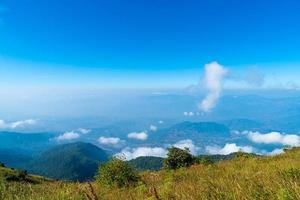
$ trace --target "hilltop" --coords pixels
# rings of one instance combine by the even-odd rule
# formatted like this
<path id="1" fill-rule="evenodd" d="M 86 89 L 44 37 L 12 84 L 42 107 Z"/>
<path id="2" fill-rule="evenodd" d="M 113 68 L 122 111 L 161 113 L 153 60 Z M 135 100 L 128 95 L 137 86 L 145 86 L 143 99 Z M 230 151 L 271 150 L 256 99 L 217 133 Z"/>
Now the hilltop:
<path id="1" fill-rule="evenodd" d="M 99 164 L 108 160 L 108 156 L 105 151 L 90 143 L 78 142 L 60 145 L 59 145 L 48 150 L 44 152 L 22 168 L 28 169 L 32 173 L 41 175 L 52 178 L 57 179 L 76 181 L 84 181 L 93 179 L 96 173 Z"/>

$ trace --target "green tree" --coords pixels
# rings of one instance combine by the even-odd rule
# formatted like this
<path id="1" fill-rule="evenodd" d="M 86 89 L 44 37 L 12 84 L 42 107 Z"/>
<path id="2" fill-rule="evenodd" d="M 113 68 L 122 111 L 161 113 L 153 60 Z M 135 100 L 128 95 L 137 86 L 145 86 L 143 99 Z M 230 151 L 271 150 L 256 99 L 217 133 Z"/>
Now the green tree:
<path id="1" fill-rule="evenodd" d="M 112 186 L 123 187 L 127 187 L 133 185 L 137 183 L 139 179 L 138 173 L 136 171 L 130 164 L 123 160 L 118 158 L 112 158 L 111 160 L 106 163 L 100 165 L 98 172 L 98 175 L 96 176 L 96 180 L 107 185 Z"/>
<path id="2" fill-rule="evenodd" d="M 172 147 L 168 149 L 168 152 L 167 157 L 164 161 L 164 168 L 169 169 L 176 169 L 184 167 L 188 167 L 192 165 L 194 162 L 194 158 L 192 154 L 190 152 L 188 148 L 182 149 L 174 147 Z"/>

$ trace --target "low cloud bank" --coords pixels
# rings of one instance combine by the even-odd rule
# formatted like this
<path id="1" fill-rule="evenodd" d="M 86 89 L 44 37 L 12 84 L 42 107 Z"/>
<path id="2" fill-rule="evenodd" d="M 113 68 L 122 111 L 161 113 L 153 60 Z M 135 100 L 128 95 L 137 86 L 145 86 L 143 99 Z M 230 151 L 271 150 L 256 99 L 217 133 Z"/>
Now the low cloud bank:
<path id="1" fill-rule="evenodd" d="M 254 132 L 248 131 L 242 133 L 246 133 L 249 140 L 255 143 L 266 144 L 277 144 L 293 146 L 300 146 L 300 138 L 298 135 L 292 134 L 284 134 L 277 132 L 272 132 L 264 134 L 263 134 L 259 132 Z"/>
<path id="2" fill-rule="evenodd" d="M 126 160 L 130 160 L 134 159 L 138 157 L 145 156 L 165 157 L 166 157 L 167 153 L 167 150 L 163 148 L 159 147 L 140 147 L 136 148 L 126 148 L 124 149 L 119 153 L 115 155 L 118 156 L 122 157 L 124 156 Z"/>
<path id="3" fill-rule="evenodd" d="M 119 153 L 115 155 L 118 156 L 125 157 L 126 160 L 129 160 L 134 159 L 138 157 L 145 156 L 166 157 L 168 152 L 167 148 L 159 147 L 142 147 L 132 148 L 128 147 L 124 149 Z M 169 146 L 173 146 L 182 149 L 189 148 L 192 154 L 196 155 L 198 153 L 199 147 L 193 144 L 192 140 L 186 139 L 188 140 L 183 140 L 179 141 L 172 145 L 167 145 Z"/>
<path id="4" fill-rule="evenodd" d="M 253 147 L 249 146 L 239 146 L 234 143 L 226 143 L 224 147 L 214 146 L 207 146 L 206 148 L 206 152 L 210 154 L 228 155 L 229 154 L 241 151 L 242 152 L 249 153 L 253 153 L 254 151 Z"/>
<path id="5" fill-rule="evenodd" d="M 30 119 L 26 119 L 28 120 L 24 120 L 12 122 L 9 123 L 3 120 L 0 120 L 0 129 L 13 129 L 20 128 L 30 125 L 34 125 L 38 122 L 36 120 Z"/>

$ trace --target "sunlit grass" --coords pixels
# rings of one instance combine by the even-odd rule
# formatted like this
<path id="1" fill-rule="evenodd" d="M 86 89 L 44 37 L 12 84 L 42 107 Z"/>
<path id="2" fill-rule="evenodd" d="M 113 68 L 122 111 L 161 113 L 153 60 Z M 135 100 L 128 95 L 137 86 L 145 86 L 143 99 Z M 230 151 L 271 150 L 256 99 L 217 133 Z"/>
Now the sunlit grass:
<path id="1" fill-rule="evenodd" d="M 300 148 L 295 148 L 283 154 L 273 157 L 255 157 L 251 158 L 239 157 L 229 161 L 224 161 L 211 165 L 195 165 L 189 168 L 184 168 L 174 171 L 163 170 L 158 172 L 145 172 L 141 174 L 142 179 L 137 186 L 128 188 L 110 188 L 95 182 L 91 183 L 84 183 L 48 182 L 40 181 L 43 183 L 37 184 L 33 184 L 1 181 L 0 186 L 0 199 L 20 199 L 24 200 L 37 199 L 46 199 L 109 199 L 113 200 L 124 199 L 214 199 L 294 199 L 300 199 Z"/>

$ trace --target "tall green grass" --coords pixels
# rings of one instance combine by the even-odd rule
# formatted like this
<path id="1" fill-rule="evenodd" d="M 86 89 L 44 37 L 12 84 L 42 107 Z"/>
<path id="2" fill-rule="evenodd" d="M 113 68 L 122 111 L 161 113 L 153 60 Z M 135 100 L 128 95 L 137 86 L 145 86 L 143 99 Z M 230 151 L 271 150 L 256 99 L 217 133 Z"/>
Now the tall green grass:
<path id="1" fill-rule="evenodd" d="M 37 199 L 41 200 L 80 199 L 102 199 L 115 200 L 150 199 L 148 200 L 169 199 L 187 200 L 198 199 L 207 199 L 211 200 L 218 199 L 237 199 L 241 200 L 260 199 L 273 200 L 271 199 L 285 200 L 300 199 L 300 148 L 294 148 L 281 155 L 270 157 L 238 157 L 228 161 L 223 161 L 216 164 L 206 165 L 194 165 L 188 168 L 182 168 L 176 171 L 168 170 L 163 170 L 156 172 L 145 172 L 141 174 L 142 179 L 138 185 L 134 187 L 124 188 L 111 188 L 96 182 L 88 183 L 72 183 L 53 181 L 42 182 L 39 184 L 31 184 L 25 183 L 0 181 L 0 199 L 4 199 L 13 200 L 17 199 L 26 200 Z"/>

